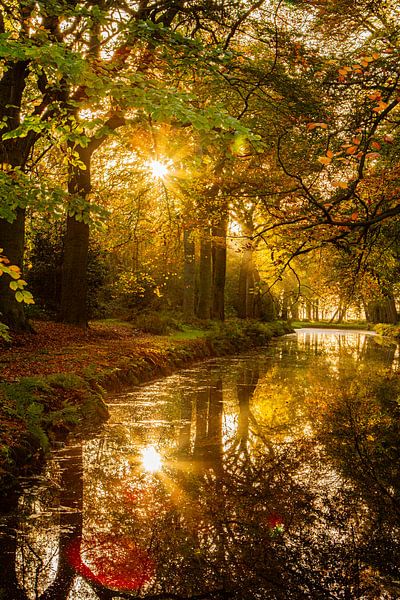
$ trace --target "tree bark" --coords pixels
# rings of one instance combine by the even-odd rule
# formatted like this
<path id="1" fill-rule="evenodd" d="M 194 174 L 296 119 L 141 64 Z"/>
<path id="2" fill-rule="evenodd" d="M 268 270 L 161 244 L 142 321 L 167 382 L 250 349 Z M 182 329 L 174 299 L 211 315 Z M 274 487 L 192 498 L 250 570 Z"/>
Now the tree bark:
<path id="1" fill-rule="evenodd" d="M 198 303 L 197 308 L 197 316 L 202 319 L 209 319 L 211 315 L 211 286 L 212 282 L 211 249 L 210 229 L 208 228 L 203 229 L 200 241 L 199 277 Z"/>
<path id="2" fill-rule="evenodd" d="M 16 212 L 16 218 L 12 223 L 0 218 L 0 245 L 3 249 L 5 255 L 13 265 L 19 266 L 22 270 L 23 263 L 25 232 L 25 210 L 20 208 Z M 7 325 L 14 331 L 21 331 L 31 329 L 26 318 L 23 303 L 17 302 L 15 296 L 15 292 L 10 289 L 9 285 L 11 280 L 7 274 L 0 277 L 0 320 Z"/>
<path id="3" fill-rule="evenodd" d="M 244 319 L 249 316 L 248 295 L 249 297 L 249 274 L 251 269 L 252 257 L 252 249 L 247 242 L 243 250 L 240 267 L 239 278 L 237 307 L 238 317 Z"/>
<path id="4" fill-rule="evenodd" d="M 281 319 L 285 321 L 287 321 L 288 317 L 289 301 L 290 297 L 290 293 L 288 290 L 284 290 L 283 293 L 282 298 Z"/>
<path id="5" fill-rule="evenodd" d="M 190 228 L 185 228 L 184 233 L 184 278 L 183 301 L 183 314 L 186 319 L 194 316 L 195 304 L 195 244 L 193 234 L 193 230 Z"/>
<path id="6" fill-rule="evenodd" d="M 28 74 L 28 61 L 20 61 L 15 63 L 8 63 L 0 80 L 0 116 L 7 119 L 6 133 L 17 128 L 21 122 L 20 108 Z M 25 209 L 20 207 L 15 210 L 15 218 L 11 223 L 5 219 L 0 219 L 0 246 L 3 250 L 4 255 L 15 265 L 19 266 L 22 272 L 25 237 Z M 30 330 L 30 326 L 26 318 L 23 303 L 16 302 L 15 293 L 9 288 L 10 278 L 4 275 L 0 277 L 0 320 L 6 324 L 14 331 Z M 29 136 L 23 138 L 2 140 L 0 144 L 0 163 L 14 167 L 24 167 L 29 151 L 34 140 Z"/>
<path id="7" fill-rule="evenodd" d="M 87 309 L 87 269 L 89 242 L 89 224 L 77 219 L 78 214 L 67 216 L 67 222 L 62 270 L 61 298 L 59 316 L 60 321 L 77 325 L 81 327 L 86 327 L 88 318 Z M 88 148 L 77 147 L 80 160 L 86 166 L 85 170 L 77 166 L 72 166 L 68 186 L 68 191 L 72 198 L 80 197 L 86 200 L 91 188 L 90 166 L 92 151 Z"/>
<path id="8" fill-rule="evenodd" d="M 375 323 L 389 323 L 393 324 L 397 323 L 398 317 L 394 298 L 392 294 L 391 294 L 378 300 L 373 301 L 368 303 L 368 305 L 366 308 L 366 313 L 368 321 Z"/>
<path id="9" fill-rule="evenodd" d="M 239 318 L 257 318 L 260 314 L 261 310 L 260 303 L 260 297 L 255 285 L 260 281 L 259 273 L 254 264 L 254 249 L 250 238 L 244 247 L 242 257 L 240 268 L 239 278 L 238 295 L 237 310 Z"/>
<path id="10" fill-rule="evenodd" d="M 226 255 L 227 253 L 226 242 L 228 219 L 225 210 L 218 223 L 212 227 L 212 294 L 211 317 L 218 320 L 224 321 L 225 317 L 225 291 L 226 269 Z"/>

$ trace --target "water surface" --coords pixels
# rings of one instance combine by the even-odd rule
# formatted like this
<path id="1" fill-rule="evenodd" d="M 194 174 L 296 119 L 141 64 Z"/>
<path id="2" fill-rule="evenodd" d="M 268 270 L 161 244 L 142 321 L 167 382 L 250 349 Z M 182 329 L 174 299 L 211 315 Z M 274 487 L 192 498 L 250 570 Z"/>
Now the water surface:
<path id="1" fill-rule="evenodd" d="M 97 436 L 83 444 L 73 443 L 54 454 L 43 476 L 25 482 L 26 491 L 3 516 L 1 548 L 2 574 L 0 598 L 6 600 L 111 600 L 115 598 L 268 600 L 351 598 L 389 599 L 400 598 L 399 404 L 396 377 L 382 385 L 381 375 L 398 371 L 399 352 L 395 345 L 380 345 L 372 334 L 355 332 L 303 330 L 273 342 L 268 348 L 248 355 L 213 360 L 110 399 L 111 419 Z"/>

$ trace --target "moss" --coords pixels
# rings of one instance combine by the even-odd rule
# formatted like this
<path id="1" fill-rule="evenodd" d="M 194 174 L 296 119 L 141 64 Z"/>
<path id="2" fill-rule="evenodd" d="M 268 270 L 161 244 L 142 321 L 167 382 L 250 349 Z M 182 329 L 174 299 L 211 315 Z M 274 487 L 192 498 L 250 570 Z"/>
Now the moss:
<path id="1" fill-rule="evenodd" d="M 94 389 L 80 376 L 68 374 L 55 374 L 44 377 L 27 377 L 13 383 L 4 383 L 0 385 L 0 411 L 8 419 L 9 424 L 3 422 L 0 440 L 0 467 L 3 483 L 12 480 L 12 475 L 28 464 L 34 464 L 39 461 L 47 454 L 55 440 L 66 437 L 68 433 L 79 426 L 83 432 L 88 426 L 92 429 L 107 418 L 108 412 L 101 393 L 98 389 Z M 10 431 L 10 424 L 19 425 L 15 436 L 7 435 Z"/>

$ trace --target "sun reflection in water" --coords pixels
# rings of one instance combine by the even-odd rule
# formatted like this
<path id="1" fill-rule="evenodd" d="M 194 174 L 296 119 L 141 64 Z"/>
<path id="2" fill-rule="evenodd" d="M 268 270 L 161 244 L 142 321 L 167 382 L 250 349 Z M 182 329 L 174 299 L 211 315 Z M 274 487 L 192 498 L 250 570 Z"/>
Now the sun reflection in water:
<path id="1" fill-rule="evenodd" d="M 141 450 L 142 464 L 144 469 L 149 472 L 154 473 L 161 470 L 162 466 L 162 460 L 161 456 L 154 446 L 151 445 L 146 447 Z"/>

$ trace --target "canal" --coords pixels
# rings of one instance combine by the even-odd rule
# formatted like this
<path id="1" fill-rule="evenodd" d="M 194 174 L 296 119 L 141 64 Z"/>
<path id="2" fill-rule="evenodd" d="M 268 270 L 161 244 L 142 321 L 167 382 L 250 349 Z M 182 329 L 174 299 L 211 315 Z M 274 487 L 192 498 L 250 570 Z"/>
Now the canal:
<path id="1" fill-rule="evenodd" d="M 111 419 L 93 438 L 82 443 L 75 440 L 54 452 L 42 476 L 23 481 L 24 491 L 1 516 L 0 559 L 1 563 L 0 600 L 112 600 L 117 598 L 241 600 L 340 599 L 392 599 L 400 597 L 400 460 L 399 349 L 393 344 L 383 344 L 371 333 L 305 329 L 279 339 L 255 353 L 211 360 L 109 399 Z"/>

